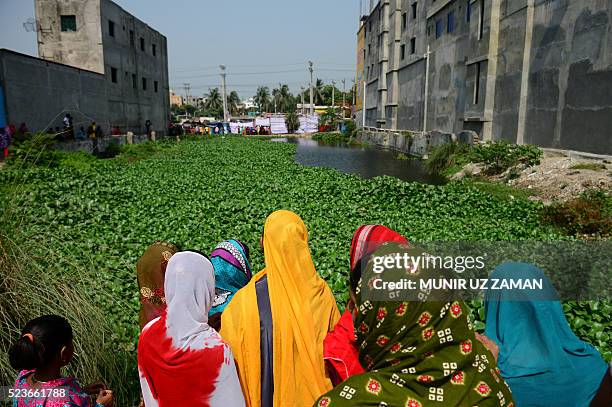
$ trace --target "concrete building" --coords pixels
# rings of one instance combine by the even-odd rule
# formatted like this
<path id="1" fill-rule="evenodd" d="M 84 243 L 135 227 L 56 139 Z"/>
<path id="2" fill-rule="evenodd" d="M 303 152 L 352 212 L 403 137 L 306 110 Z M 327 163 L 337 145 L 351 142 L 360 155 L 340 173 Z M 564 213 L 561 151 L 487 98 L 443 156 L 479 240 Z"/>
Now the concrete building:
<path id="1" fill-rule="evenodd" d="M 169 95 L 170 101 L 170 106 L 174 105 L 179 106 L 179 107 L 183 105 L 183 98 L 182 96 L 177 94 L 172 90 L 170 90 L 170 97 Z"/>
<path id="2" fill-rule="evenodd" d="M 365 63 L 362 71 L 366 82 L 366 126 L 382 128 L 419 131 L 425 129 L 458 132 L 464 129 L 474 130 L 485 140 L 506 139 L 513 142 L 612 155 L 612 37 L 608 34 L 612 28 L 612 2 L 603 0 L 381 0 L 371 2 L 369 15 L 363 20 Z"/>
<path id="3" fill-rule="evenodd" d="M 124 10 L 110 0 L 35 0 L 39 61 L 19 54 L 4 52 L 5 103 L 9 121 L 17 122 L 25 121 L 31 130 L 42 130 L 58 116 L 62 116 L 68 110 L 77 121 L 97 121 L 107 133 L 113 127 L 117 127 L 123 132 L 132 131 L 138 133 L 144 132 L 146 120 L 152 121 L 152 128 L 162 135 L 168 127 L 169 115 L 168 54 L 166 38 L 161 34 Z M 89 77 L 96 84 L 94 89 L 84 86 L 77 87 L 82 77 Z M 21 102 L 37 100 L 37 110 L 32 112 L 32 104 Z M 16 66 L 29 67 L 28 71 L 13 71 Z M 18 97 L 15 88 L 18 84 L 22 98 Z M 97 96 L 93 100 L 91 92 Z"/>

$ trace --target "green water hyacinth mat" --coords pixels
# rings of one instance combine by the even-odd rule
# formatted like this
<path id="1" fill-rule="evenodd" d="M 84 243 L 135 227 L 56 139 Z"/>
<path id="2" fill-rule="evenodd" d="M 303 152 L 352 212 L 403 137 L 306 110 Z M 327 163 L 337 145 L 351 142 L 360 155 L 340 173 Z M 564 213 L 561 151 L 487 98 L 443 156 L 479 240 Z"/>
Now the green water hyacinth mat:
<path id="1" fill-rule="evenodd" d="M 135 276 L 135 263 L 148 245 L 157 240 L 166 240 L 184 247 L 210 252 L 218 242 L 228 238 L 239 238 L 251 248 L 254 270 L 263 268 L 263 256 L 258 246 L 265 219 L 272 212 L 281 208 L 296 211 L 304 220 L 310 232 L 310 247 L 317 270 L 329 283 L 341 307 L 346 303 L 350 244 L 352 235 L 360 224 L 383 224 L 406 236 L 409 241 L 464 241 L 567 240 L 542 222 L 538 214 L 542 204 L 525 200 L 503 201 L 461 183 L 436 186 L 404 182 L 388 176 L 365 180 L 330 169 L 305 167 L 294 163 L 295 145 L 233 137 L 160 143 L 150 158 L 133 160 L 120 156 L 109 160 L 71 159 L 52 169 L 39 167 L 0 171 L 3 210 L 10 210 L 10 217 L 3 223 L 24 251 L 36 256 L 41 245 L 55 248 L 56 258 L 38 258 L 40 262 L 61 262 L 63 273 L 78 274 L 81 269 L 93 270 L 95 278 L 90 284 L 92 301 L 105 310 L 119 347 L 134 349 L 138 332 L 138 292 Z M 568 320 L 579 336 L 597 346 L 609 361 L 611 356 L 612 308 L 608 302 L 565 302 Z M 472 302 L 477 327 L 482 328 L 483 310 L 481 302 Z"/>

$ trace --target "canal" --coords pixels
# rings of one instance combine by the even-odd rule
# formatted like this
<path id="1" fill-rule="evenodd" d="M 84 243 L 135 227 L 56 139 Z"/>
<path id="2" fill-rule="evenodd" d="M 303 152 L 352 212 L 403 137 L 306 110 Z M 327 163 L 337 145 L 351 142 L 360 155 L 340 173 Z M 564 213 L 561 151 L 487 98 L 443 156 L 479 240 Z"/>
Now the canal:
<path id="1" fill-rule="evenodd" d="M 296 162 L 305 166 L 334 168 L 344 173 L 356 174 L 366 179 L 384 175 L 395 177 L 407 181 L 439 185 L 444 183 L 444 177 L 428 174 L 421 160 L 415 159 L 396 159 L 398 153 L 373 146 L 355 146 L 344 144 L 330 145 L 310 139 L 302 138 L 273 138 L 272 142 L 287 142 L 297 144 Z"/>

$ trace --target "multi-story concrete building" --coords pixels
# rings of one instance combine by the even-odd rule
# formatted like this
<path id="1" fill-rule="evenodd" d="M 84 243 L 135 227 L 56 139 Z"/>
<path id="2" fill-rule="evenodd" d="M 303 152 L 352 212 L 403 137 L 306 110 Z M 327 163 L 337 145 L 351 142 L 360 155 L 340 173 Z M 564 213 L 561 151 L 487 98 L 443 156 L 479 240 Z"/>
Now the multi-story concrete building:
<path id="1" fill-rule="evenodd" d="M 35 0 L 39 57 L 54 64 L 36 62 L 31 58 L 7 52 L 5 66 L 29 67 L 29 72 L 6 72 L 0 76 L 13 79 L 5 81 L 6 107 L 10 121 L 26 121 L 32 130 L 41 130 L 64 112 L 70 112 L 77 121 L 96 120 L 107 132 L 114 126 L 123 131 L 143 132 L 147 120 L 151 121 L 153 129 L 162 134 L 168 129 L 169 111 L 168 57 L 166 37 L 121 8 L 110 0 Z M 84 72 L 97 84 L 95 89 L 76 87 Z M 31 105 L 21 104 L 17 96 L 20 89 L 25 99 L 41 101 L 39 110 L 32 112 Z M 56 82 L 48 81 L 52 71 Z M 95 99 L 87 96 L 95 92 Z"/>
<path id="2" fill-rule="evenodd" d="M 172 90 L 170 90 L 170 96 L 169 94 L 170 103 L 171 107 L 173 105 L 179 106 L 179 107 L 183 105 L 183 98 L 182 96 L 177 94 Z"/>
<path id="3" fill-rule="evenodd" d="M 609 33 L 612 28 L 612 2 L 603 0 L 381 0 L 371 1 L 369 15 L 363 19 L 365 62 L 363 72 L 366 83 L 366 126 L 416 131 L 424 129 L 456 132 L 466 129 L 477 131 L 484 140 L 506 139 L 512 142 L 536 144 L 542 146 L 612 154 L 612 37 Z"/>

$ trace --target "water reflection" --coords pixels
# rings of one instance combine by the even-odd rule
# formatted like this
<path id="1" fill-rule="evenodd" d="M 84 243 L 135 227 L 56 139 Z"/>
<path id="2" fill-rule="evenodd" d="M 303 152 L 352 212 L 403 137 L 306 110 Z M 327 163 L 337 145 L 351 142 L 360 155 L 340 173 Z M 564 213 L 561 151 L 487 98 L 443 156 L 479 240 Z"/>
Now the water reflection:
<path id="1" fill-rule="evenodd" d="M 397 152 L 395 152 L 374 147 L 349 146 L 345 144 L 339 145 L 326 145 L 311 139 L 295 138 L 274 138 L 273 142 L 288 142 L 297 144 L 296 161 L 303 165 L 315 167 L 327 167 L 334 168 L 342 172 L 356 174 L 366 179 L 384 175 L 392 176 L 407 181 L 414 181 L 423 183 L 439 185 L 444 183 L 443 177 L 428 174 L 420 160 L 396 160 Z"/>

